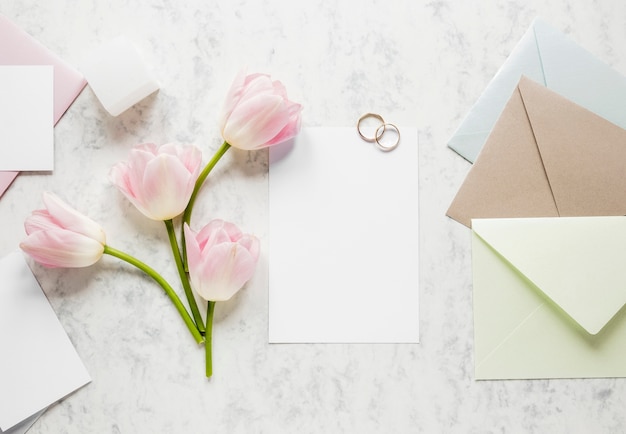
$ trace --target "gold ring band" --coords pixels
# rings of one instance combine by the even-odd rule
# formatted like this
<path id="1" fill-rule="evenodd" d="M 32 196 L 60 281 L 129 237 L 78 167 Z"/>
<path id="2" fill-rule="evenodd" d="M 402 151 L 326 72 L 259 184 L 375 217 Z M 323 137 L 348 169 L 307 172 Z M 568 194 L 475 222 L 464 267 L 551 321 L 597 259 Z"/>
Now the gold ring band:
<path id="1" fill-rule="evenodd" d="M 385 121 L 380 115 L 373 113 L 366 113 L 360 117 L 357 123 L 357 129 L 358 133 L 363 140 L 367 142 L 371 143 L 375 142 L 379 138 L 378 133 L 381 127 L 384 127 Z M 368 118 L 374 118 L 380 120 L 381 126 L 376 129 L 375 137 L 368 137 L 363 134 L 361 130 L 361 124 L 363 120 Z M 384 128 L 380 134 L 381 136 L 384 132 Z"/>
<path id="2" fill-rule="evenodd" d="M 360 117 L 357 122 L 357 131 L 360 137 L 365 141 L 371 143 L 375 143 L 380 150 L 384 152 L 388 152 L 394 149 L 399 145 L 400 139 L 400 132 L 397 126 L 393 124 L 385 122 L 381 115 L 374 113 L 366 113 Z M 361 129 L 361 123 L 367 118 L 374 118 L 380 121 L 381 123 L 376 129 L 373 137 L 369 137 L 364 134 Z M 388 128 L 395 130 L 397 137 L 396 141 L 390 145 L 386 145 L 380 142 Z"/>
<path id="3" fill-rule="evenodd" d="M 389 123 L 385 123 L 378 127 L 375 134 L 375 140 L 376 144 L 381 151 L 387 152 L 391 151 L 397 147 L 400 141 L 400 133 L 398 128 L 396 125 Z M 383 135 L 386 131 L 388 127 L 396 131 L 397 135 L 396 141 L 390 145 L 386 145 L 382 144 L 379 140 Z M 379 131 L 382 130 L 379 135 Z"/>

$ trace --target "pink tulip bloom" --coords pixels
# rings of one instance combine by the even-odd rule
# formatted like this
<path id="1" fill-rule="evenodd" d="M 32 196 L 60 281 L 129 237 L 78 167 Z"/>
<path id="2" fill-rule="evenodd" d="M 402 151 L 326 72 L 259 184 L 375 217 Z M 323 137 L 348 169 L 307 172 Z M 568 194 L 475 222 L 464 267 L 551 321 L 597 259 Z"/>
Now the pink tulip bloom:
<path id="1" fill-rule="evenodd" d="M 197 233 L 190 229 L 188 225 L 184 225 L 190 281 L 192 288 L 204 299 L 210 301 L 222 301 L 230 299 L 253 275 L 259 255 L 260 247 L 258 239 L 252 235 L 242 234 L 236 225 L 217 219 L 209 223 Z"/>
<path id="2" fill-rule="evenodd" d="M 109 178 L 138 210 L 150 219 L 160 221 L 172 219 L 183 212 L 190 198 L 201 167 L 202 155 L 200 149 L 192 145 L 182 145 L 166 144 L 159 147 L 152 143 L 138 145 L 132 149 L 128 161 L 118 163 L 110 171 Z"/>
<path id="3" fill-rule="evenodd" d="M 28 236 L 19 246 L 36 261 L 47 267 L 66 267 L 73 268 L 90 266 L 99 260 L 103 254 L 106 241 L 104 230 L 97 223 L 73 209 L 56 196 L 50 193 L 43 193 L 43 199 L 46 209 L 35 210 L 25 221 L 25 229 Z"/>
<path id="4" fill-rule="evenodd" d="M 278 81 L 272 81 L 269 75 L 263 74 L 255 74 L 247 75 L 240 73 L 233 83 L 227 95 L 220 122 L 222 136 L 227 143 L 236 148 L 247 150 L 254 150 L 278 144 L 295 136 L 300 130 L 302 105 L 289 101 L 284 85 Z"/>

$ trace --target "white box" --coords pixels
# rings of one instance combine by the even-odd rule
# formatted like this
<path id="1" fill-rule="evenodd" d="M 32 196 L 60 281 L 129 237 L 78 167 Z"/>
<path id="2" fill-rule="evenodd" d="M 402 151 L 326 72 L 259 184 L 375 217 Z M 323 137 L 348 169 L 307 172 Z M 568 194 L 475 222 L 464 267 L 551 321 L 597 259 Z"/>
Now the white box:
<path id="1" fill-rule="evenodd" d="M 130 41 L 124 36 L 119 36 L 95 50 L 81 69 L 94 93 L 107 111 L 113 116 L 117 116 L 132 106 L 159 89 L 160 85 L 151 72 L 143 62 L 138 51 Z"/>

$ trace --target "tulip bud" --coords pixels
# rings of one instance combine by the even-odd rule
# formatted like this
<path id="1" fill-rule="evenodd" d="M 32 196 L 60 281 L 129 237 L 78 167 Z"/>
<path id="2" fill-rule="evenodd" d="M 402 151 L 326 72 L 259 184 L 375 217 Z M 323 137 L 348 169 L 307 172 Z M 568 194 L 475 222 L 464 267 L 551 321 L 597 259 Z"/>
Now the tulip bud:
<path id="1" fill-rule="evenodd" d="M 284 85 L 278 81 L 272 81 L 269 75 L 261 74 L 244 75 L 242 72 L 235 80 L 229 91 L 222 111 L 220 124 L 222 136 L 227 143 L 236 148 L 247 150 L 254 150 L 275 145 L 294 137 L 300 130 L 302 105 L 289 101 Z"/>
<path id="2" fill-rule="evenodd" d="M 210 301 L 222 301 L 230 299 L 253 275 L 259 255 L 260 247 L 258 239 L 251 235 L 243 234 L 234 224 L 214 219 L 197 233 L 190 229 L 188 225 L 184 227 L 190 278 L 192 288 L 204 299 Z"/>
<path id="3" fill-rule="evenodd" d="M 154 144 L 148 143 L 135 146 L 131 152 L 128 161 L 118 163 L 110 171 L 109 178 L 137 209 L 147 217 L 156 221 L 170 220 L 183 212 L 190 198 L 201 167 L 202 153 L 198 148 L 192 145 L 180 145 L 168 144 L 158 147 Z"/>
<path id="4" fill-rule="evenodd" d="M 43 199 L 46 209 L 35 210 L 25 221 L 25 229 L 28 237 L 20 244 L 20 248 L 28 254 L 36 261 L 47 267 L 62 267 L 73 268 L 90 266 L 99 260 L 103 254 L 106 243 L 106 239 L 104 231 L 97 223 L 73 209 L 56 196 L 50 193 L 43 193 Z"/>

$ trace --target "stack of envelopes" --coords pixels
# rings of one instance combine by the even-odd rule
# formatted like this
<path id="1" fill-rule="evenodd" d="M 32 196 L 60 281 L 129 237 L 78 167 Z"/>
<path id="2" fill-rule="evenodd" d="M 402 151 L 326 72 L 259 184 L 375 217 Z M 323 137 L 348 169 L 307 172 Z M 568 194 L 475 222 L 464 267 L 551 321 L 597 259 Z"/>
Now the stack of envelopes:
<path id="1" fill-rule="evenodd" d="M 448 144 L 450 148 L 469 161 L 474 162 L 519 80 L 522 75 L 542 84 L 575 103 L 582 106 L 622 128 L 626 128 L 626 112 L 623 108 L 626 97 L 626 77 L 612 69 L 557 30 L 536 18 L 469 112 Z"/>
<path id="2" fill-rule="evenodd" d="M 475 373 L 477 379 L 618 377 L 626 376 L 626 256 L 626 127 L 626 79 L 556 31 L 536 20 L 462 124 L 449 146 L 474 164 L 447 211 L 447 215 L 472 229 L 475 348 Z"/>

